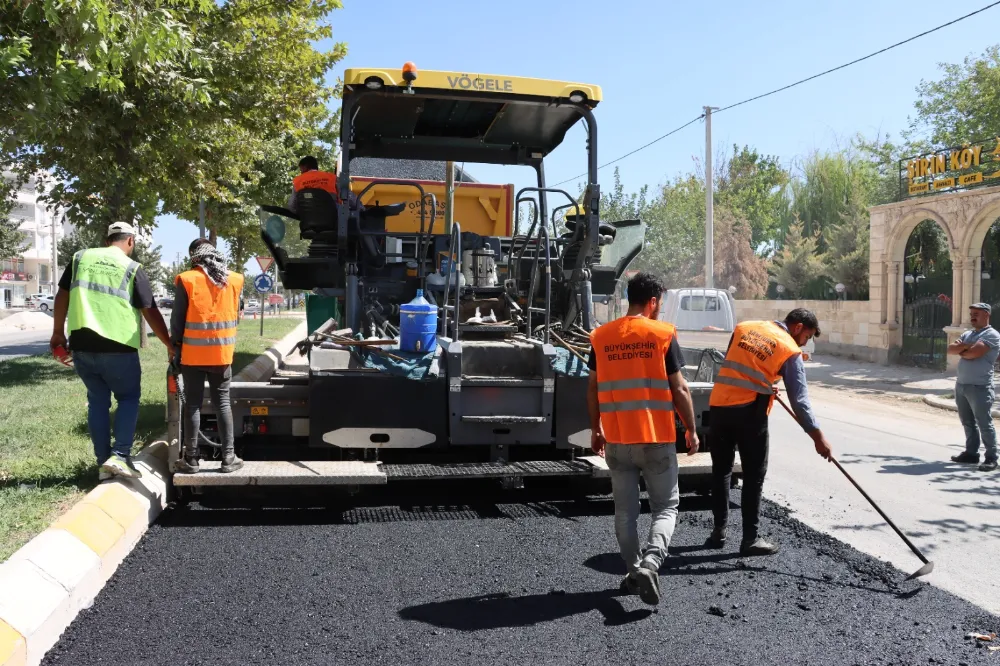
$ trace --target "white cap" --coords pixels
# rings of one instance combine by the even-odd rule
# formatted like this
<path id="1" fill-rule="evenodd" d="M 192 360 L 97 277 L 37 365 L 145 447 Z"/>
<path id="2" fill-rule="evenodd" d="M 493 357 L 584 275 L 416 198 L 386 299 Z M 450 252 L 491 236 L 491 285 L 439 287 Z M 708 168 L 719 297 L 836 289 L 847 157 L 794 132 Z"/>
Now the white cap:
<path id="1" fill-rule="evenodd" d="M 136 234 L 135 228 L 131 225 L 125 222 L 115 222 L 108 226 L 107 235 L 109 237 L 113 235 L 122 233 L 134 235 Z"/>

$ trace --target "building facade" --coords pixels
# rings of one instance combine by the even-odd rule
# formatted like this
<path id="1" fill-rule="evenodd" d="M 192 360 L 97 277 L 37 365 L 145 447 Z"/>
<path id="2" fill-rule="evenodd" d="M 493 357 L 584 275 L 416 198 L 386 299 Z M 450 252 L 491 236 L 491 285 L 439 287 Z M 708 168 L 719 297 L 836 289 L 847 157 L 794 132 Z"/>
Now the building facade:
<path id="1" fill-rule="evenodd" d="M 57 244 L 70 230 L 59 211 L 52 212 L 38 199 L 37 180 L 33 178 L 21 186 L 17 193 L 15 206 L 11 212 L 11 219 L 19 221 L 19 228 L 25 235 L 25 247 L 18 257 L 0 257 L 0 308 L 15 308 L 24 307 L 27 297 L 36 294 L 53 294 L 57 289 L 58 276 Z M 12 179 L 12 174 L 4 173 L 3 178 Z"/>

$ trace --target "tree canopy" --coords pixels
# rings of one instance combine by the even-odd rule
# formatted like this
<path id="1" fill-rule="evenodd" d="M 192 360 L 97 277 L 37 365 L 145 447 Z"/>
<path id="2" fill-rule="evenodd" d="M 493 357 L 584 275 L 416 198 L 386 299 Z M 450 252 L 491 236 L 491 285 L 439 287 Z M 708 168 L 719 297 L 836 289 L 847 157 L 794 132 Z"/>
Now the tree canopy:
<path id="1" fill-rule="evenodd" d="M 336 0 L 287 0 L 276 4 L 254 0 L 133 0 L 19 1 L 5 3 L 0 11 L 0 74 L 11 93 L 0 100 L 0 136 L 3 140 L 3 160 L 25 172 L 41 169 L 50 170 L 59 184 L 43 194 L 45 201 L 66 209 L 69 220 L 77 226 L 99 228 L 119 219 L 150 229 L 157 214 L 168 212 L 196 220 L 199 196 L 219 207 L 219 226 L 224 226 L 225 206 L 237 203 L 266 178 L 261 169 L 276 145 L 295 147 L 312 141 L 334 116 L 326 106 L 338 90 L 325 82 L 330 69 L 347 53 L 342 43 L 321 51 L 315 46 L 333 37 L 326 17 L 341 4 Z"/>

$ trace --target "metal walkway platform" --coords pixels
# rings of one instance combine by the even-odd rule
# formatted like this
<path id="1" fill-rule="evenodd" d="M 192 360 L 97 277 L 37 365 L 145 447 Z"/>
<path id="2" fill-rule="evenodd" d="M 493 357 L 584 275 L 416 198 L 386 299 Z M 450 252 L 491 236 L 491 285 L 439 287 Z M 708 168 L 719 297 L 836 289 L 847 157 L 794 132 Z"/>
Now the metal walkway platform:
<path id="1" fill-rule="evenodd" d="M 423 480 L 469 478 L 537 477 L 552 476 L 594 476 L 595 466 L 582 460 L 576 461 L 540 461 L 505 463 L 467 463 L 447 465 L 419 464 L 393 465 L 382 465 L 382 469 L 390 480 L 401 479 L 418 479 Z"/>
<path id="2" fill-rule="evenodd" d="M 387 464 L 375 462 L 343 461 L 245 461 L 243 469 L 227 474 L 220 473 L 220 461 L 203 461 L 199 472 L 193 475 L 177 473 L 173 475 L 174 485 L 183 487 L 204 486 L 293 486 L 382 485 L 394 480 L 437 480 L 466 478 L 499 479 L 514 477 L 578 477 L 609 478 L 610 472 L 606 460 L 600 456 L 588 455 L 573 461 L 536 461 L 505 463 L 407 464 Z M 711 458 L 709 453 L 699 453 L 693 456 L 678 455 L 679 476 L 711 475 Z M 742 470 L 738 455 L 734 467 L 734 473 L 740 474 Z"/>
<path id="3" fill-rule="evenodd" d="M 244 486 L 249 485 L 268 486 L 319 485 L 385 485 L 387 475 L 379 469 L 379 464 L 354 461 L 245 461 L 243 468 L 235 472 L 224 474 L 219 471 L 221 461 L 202 461 L 200 471 L 196 474 L 173 473 L 173 481 L 176 486 Z"/>

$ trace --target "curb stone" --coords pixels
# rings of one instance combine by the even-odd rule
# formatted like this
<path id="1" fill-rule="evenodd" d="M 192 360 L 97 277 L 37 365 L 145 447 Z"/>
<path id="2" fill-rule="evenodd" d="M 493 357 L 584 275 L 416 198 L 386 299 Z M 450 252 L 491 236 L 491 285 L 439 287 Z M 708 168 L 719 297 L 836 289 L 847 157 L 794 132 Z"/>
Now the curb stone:
<path id="1" fill-rule="evenodd" d="M 250 364 L 244 368 L 233 378 L 233 382 L 249 382 L 266 381 L 276 372 L 281 362 L 296 345 L 300 341 L 307 337 L 307 323 L 304 319 L 298 326 L 258 357 Z"/>
<path id="2" fill-rule="evenodd" d="M 143 448 L 132 460 L 143 475 L 140 479 L 115 478 L 99 484 L 52 524 L 0 565 L 0 666 L 36 666 L 80 611 L 90 607 L 106 583 L 167 505 L 169 444 L 162 437 Z M 304 322 L 236 375 L 237 381 L 261 381 L 273 375 L 285 355 L 306 335 Z"/>
<path id="3" fill-rule="evenodd" d="M 927 394 L 923 396 L 923 402 L 930 406 L 954 412 L 958 411 L 957 405 L 954 399 L 945 399 L 933 394 Z M 991 410 L 991 416 L 1000 418 L 1000 409 L 995 408 Z"/>

